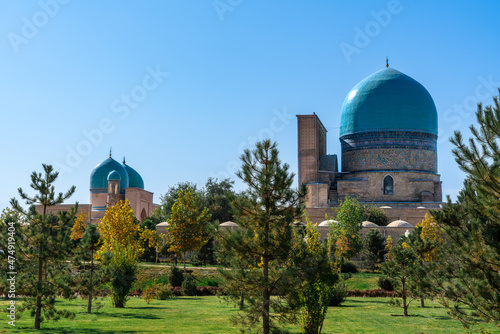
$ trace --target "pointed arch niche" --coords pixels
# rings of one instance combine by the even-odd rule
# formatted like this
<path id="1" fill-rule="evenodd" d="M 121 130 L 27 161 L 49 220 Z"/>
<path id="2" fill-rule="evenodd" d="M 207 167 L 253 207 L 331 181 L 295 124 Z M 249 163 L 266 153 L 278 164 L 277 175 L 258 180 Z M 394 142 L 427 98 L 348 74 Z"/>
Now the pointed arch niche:
<path id="1" fill-rule="evenodd" d="M 383 180 L 383 194 L 386 195 L 393 195 L 394 193 L 394 181 L 392 176 L 388 175 L 386 175 Z"/>

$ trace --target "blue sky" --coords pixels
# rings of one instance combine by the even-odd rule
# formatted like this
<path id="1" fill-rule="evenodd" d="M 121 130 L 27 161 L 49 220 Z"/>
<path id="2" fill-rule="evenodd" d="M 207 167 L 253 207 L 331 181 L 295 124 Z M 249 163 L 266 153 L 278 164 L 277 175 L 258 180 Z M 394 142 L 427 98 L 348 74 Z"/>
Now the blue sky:
<path id="1" fill-rule="evenodd" d="M 439 115 L 439 172 L 442 176 L 444 194 L 455 196 L 461 187 L 464 176 L 454 161 L 448 139 L 456 129 L 469 137 L 468 126 L 474 122 L 475 104 L 479 101 L 490 104 L 500 85 L 499 1 L 292 1 L 278 0 L 136 1 L 52 0 L 30 1 L 3 0 L 0 4 L 0 89 L 4 92 L 0 101 L 0 153 L 0 208 L 4 207 L 20 186 L 29 193 L 30 172 L 41 171 L 41 163 L 54 164 L 62 172 L 55 190 L 64 191 L 72 185 L 78 187 L 70 202 L 89 203 L 89 177 L 93 168 L 108 156 L 111 146 L 115 160 L 124 159 L 143 176 L 147 190 L 154 192 L 154 201 L 159 203 L 159 195 L 178 182 L 191 181 L 202 186 L 209 177 L 232 177 L 240 165 L 239 158 L 244 148 L 251 148 L 258 139 L 270 137 L 278 142 L 282 160 L 290 164 L 292 171 L 297 172 L 297 135 L 295 115 L 316 113 L 328 130 L 328 153 L 341 155 L 338 135 L 341 107 L 346 94 L 359 80 L 384 67 L 386 55 L 392 67 L 414 78 L 426 87 L 434 99 Z"/>

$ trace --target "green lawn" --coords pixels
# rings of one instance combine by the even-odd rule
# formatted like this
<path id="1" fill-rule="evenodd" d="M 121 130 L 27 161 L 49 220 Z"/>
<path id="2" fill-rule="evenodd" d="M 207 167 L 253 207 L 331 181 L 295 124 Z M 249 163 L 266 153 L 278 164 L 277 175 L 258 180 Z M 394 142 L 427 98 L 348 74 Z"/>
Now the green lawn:
<path id="1" fill-rule="evenodd" d="M 75 320 L 64 319 L 57 322 L 42 323 L 42 331 L 32 331 L 33 321 L 26 312 L 21 319 L 16 321 L 16 327 L 8 326 L 6 314 L 0 324 L 0 331 L 7 328 L 9 333 L 52 333 L 102 334 L 175 333 L 235 333 L 239 331 L 229 322 L 229 317 L 237 312 L 236 308 L 217 297 L 182 297 L 164 301 L 153 300 L 149 305 L 141 298 L 131 298 L 125 309 L 114 309 L 109 298 L 104 299 L 105 306 L 96 314 L 87 315 L 84 308 L 85 302 L 80 299 L 69 301 L 58 301 L 58 303 L 77 313 Z M 387 304 L 385 298 L 349 298 L 342 307 L 329 309 L 322 333 L 464 333 L 459 321 L 450 319 L 445 310 L 434 302 L 428 302 L 429 307 L 420 310 L 417 300 L 409 308 L 410 317 L 401 317 L 402 310 Z M 299 326 L 292 325 L 288 327 L 292 333 L 299 333 Z M 495 327 L 490 324 L 486 328 L 495 333 Z M 5 310 L 7 302 L 1 301 L 0 305 Z"/>
<path id="2" fill-rule="evenodd" d="M 382 274 L 364 273 L 357 273 L 355 274 L 351 274 L 351 278 L 346 281 L 347 289 L 350 290 L 368 290 L 379 289 L 378 282 L 379 277 L 383 276 Z"/>

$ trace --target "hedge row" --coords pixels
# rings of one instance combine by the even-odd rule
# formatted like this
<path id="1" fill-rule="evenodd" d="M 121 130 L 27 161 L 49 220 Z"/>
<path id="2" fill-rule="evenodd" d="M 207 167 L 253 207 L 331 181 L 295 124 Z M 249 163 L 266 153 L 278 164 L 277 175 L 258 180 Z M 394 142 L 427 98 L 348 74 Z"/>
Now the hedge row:
<path id="1" fill-rule="evenodd" d="M 351 297 L 398 297 L 400 296 L 394 292 L 396 291 L 387 291 L 382 289 L 366 290 L 361 290 L 357 289 L 355 290 L 349 290 L 348 292 L 348 296 Z"/>

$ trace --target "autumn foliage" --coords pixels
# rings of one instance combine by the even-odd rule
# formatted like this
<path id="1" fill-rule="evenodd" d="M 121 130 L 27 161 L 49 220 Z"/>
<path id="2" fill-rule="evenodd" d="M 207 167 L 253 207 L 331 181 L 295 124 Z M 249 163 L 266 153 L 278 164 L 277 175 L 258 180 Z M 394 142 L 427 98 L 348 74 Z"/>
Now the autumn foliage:
<path id="1" fill-rule="evenodd" d="M 185 252 L 197 250 L 203 246 L 210 238 L 208 231 L 209 221 L 211 217 L 207 208 L 200 210 L 200 199 L 192 189 L 189 188 L 184 190 L 180 190 L 178 194 L 178 198 L 172 207 L 172 211 L 167 230 L 170 246 L 169 251 L 183 253 L 185 256 Z"/>
<path id="2" fill-rule="evenodd" d="M 102 241 L 102 245 L 97 254 L 97 258 L 102 259 L 105 252 L 114 252 L 117 243 L 118 244 L 123 247 L 129 248 L 134 254 L 138 254 L 142 253 L 142 242 L 139 237 L 141 232 L 141 229 L 139 223 L 136 219 L 133 211 L 127 198 L 125 201 L 120 201 L 114 205 L 107 208 L 104 216 L 100 221 L 98 225 L 98 230 L 101 236 Z"/>
<path id="3" fill-rule="evenodd" d="M 86 211 L 82 211 L 82 212 L 77 214 L 71 233 L 70 238 L 74 240 L 78 240 L 82 238 L 85 233 L 86 227 L 87 227 L 87 223 L 89 219 L 88 214 Z"/>

